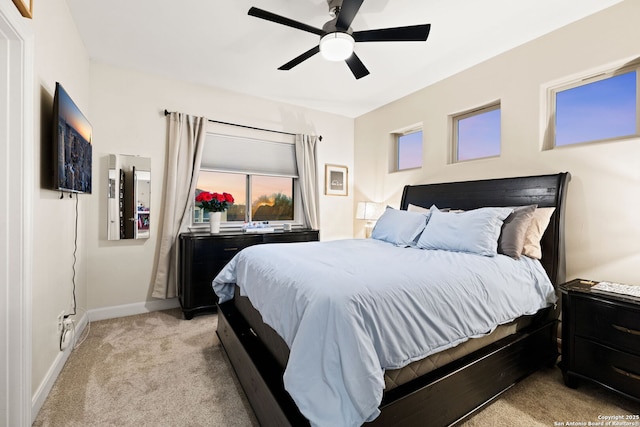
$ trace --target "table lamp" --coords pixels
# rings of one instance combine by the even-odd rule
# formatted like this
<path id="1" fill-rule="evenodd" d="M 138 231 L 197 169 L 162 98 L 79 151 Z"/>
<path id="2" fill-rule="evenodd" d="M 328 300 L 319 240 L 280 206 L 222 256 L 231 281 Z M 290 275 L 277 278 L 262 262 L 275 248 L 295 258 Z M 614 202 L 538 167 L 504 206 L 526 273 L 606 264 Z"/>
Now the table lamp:
<path id="1" fill-rule="evenodd" d="M 366 220 L 365 229 L 366 238 L 369 238 L 373 229 L 375 220 L 379 219 L 380 213 L 380 204 L 373 202 L 358 202 L 356 212 L 356 219 Z"/>

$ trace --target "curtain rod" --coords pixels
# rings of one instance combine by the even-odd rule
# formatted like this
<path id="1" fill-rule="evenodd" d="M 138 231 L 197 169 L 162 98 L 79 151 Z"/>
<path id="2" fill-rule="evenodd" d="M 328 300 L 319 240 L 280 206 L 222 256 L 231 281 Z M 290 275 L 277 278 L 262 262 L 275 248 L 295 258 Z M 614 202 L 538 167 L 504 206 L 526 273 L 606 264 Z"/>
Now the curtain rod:
<path id="1" fill-rule="evenodd" d="M 227 122 L 219 121 L 211 119 L 206 119 L 210 122 L 226 125 L 239 127 L 256 130 L 276 133 L 295 136 L 296 134 L 288 132 L 262 128 L 239 124 Z M 165 109 L 164 114 L 165 116 L 171 113 Z M 319 136 L 319 141 L 322 141 L 322 136 Z"/>

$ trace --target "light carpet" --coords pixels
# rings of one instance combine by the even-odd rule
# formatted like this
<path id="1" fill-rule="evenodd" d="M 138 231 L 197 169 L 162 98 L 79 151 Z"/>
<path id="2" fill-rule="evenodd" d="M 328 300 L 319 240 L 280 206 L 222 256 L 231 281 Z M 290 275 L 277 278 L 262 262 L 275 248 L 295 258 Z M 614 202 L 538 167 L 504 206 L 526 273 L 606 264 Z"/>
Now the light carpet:
<path id="1" fill-rule="evenodd" d="M 215 332 L 217 325 L 217 315 L 198 316 L 191 320 L 183 320 L 180 309 L 175 309 L 91 323 L 89 333 L 84 342 L 72 352 L 33 425 L 38 427 L 109 426 L 229 426 L 246 427 L 258 425 Z M 576 390 L 564 387 L 558 368 L 539 371 L 515 386 L 486 408 L 462 424 L 466 427 L 495 426 L 554 426 L 598 422 L 600 416 L 640 414 L 640 404 L 585 382 Z"/>

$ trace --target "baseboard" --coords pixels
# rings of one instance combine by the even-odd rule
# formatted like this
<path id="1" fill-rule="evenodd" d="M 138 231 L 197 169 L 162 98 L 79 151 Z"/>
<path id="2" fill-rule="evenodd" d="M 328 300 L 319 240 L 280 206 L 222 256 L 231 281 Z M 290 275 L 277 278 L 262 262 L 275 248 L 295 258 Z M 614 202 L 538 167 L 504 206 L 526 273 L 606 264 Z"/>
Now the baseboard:
<path id="1" fill-rule="evenodd" d="M 156 300 L 130 304 L 94 309 L 89 310 L 88 314 L 91 321 L 96 321 L 122 317 L 140 314 L 169 309 L 176 308 L 180 306 L 177 298 Z"/>
<path id="2" fill-rule="evenodd" d="M 81 337 L 89 321 L 96 321 L 133 315 L 175 308 L 180 306 L 177 298 L 172 299 L 158 300 L 144 302 L 89 310 L 81 316 L 76 325 L 76 330 L 75 335 L 76 339 Z M 69 346 L 68 348 L 60 352 L 54 361 L 38 389 L 33 395 L 32 400 L 31 423 L 34 422 L 39 412 L 64 366 L 72 351 L 73 347 Z"/>
<path id="3" fill-rule="evenodd" d="M 38 389 L 33 395 L 32 400 L 31 423 L 33 423 L 51 390 L 55 382 L 63 368 L 73 349 L 71 345 L 64 350 L 59 352 L 57 356 L 40 385 Z M 77 322 L 75 329 L 75 338 L 74 342 L 81 337 L 86 327 L 90 317 L 85 312 Z"/>

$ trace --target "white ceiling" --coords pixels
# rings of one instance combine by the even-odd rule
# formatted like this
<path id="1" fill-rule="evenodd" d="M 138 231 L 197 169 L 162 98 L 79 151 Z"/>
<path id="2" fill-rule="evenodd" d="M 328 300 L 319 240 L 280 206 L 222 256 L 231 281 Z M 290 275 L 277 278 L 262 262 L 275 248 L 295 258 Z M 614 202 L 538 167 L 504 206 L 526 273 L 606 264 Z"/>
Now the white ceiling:
<path id="1" fill-rule="evenodd" d="M 246 15 L 251 5 L 319 28 L 330 19 L 326 0 L 66 0 L 91 58 L 96 61 L 244 93 L 350 117 L 356 117 L 526 42 L 617 3 L 622 0 L 365 0 L 352 24 L 354 31 L 428 23 L 432 24 L 428 42 L 357 43 L 355 51 L 372 74 L 356 81 L 344 62 L 328 62 L 316 55 L 289 71 L 278 71 L 278 67 L 318 44 L 318 37 L 312 34 Z"/>

